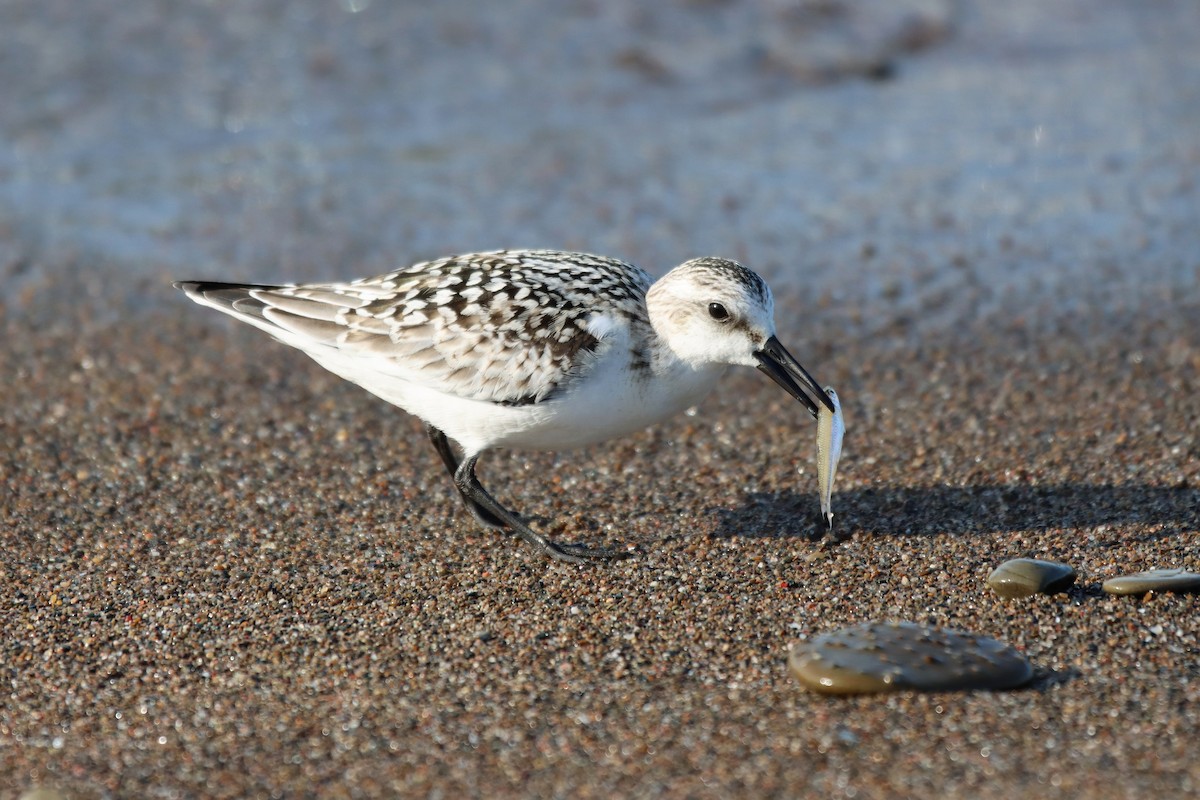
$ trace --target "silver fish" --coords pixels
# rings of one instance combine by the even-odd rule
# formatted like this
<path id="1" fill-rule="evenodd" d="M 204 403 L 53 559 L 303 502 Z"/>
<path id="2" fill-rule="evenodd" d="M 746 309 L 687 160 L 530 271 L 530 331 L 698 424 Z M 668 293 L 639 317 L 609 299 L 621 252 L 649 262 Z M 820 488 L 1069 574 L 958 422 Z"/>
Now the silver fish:
<path id="1" fill-rule="evenodd" d="M 818 461 L 818 479 L 822 516 L 826 521 L 831 534 L 833 527 L 831 505 L 831 494 L 841 453 L 843 436 L 845 428 L 838 396 L 831 386 L 823 389 L 831 400 L 835 410 L 831 411 L 822 404 L 818 404 L 818 426 L 817 439 Z"/>

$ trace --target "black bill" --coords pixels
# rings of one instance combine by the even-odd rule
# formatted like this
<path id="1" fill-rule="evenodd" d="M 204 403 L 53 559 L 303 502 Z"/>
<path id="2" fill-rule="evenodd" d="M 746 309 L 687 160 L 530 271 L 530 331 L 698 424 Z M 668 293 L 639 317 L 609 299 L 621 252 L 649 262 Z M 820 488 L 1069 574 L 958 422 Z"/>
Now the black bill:
<path id="1" fill-rule="evenodd" d="M 754 354 L 759 362 L 759 368 L 797 400 L 803 403 L 815 418 L 818 414 L 818 400 L 832 412 L 836 410 L 832 401 L 808 372 L 783 346 L 774 335 L 767 339 L 762 348 Z"/>

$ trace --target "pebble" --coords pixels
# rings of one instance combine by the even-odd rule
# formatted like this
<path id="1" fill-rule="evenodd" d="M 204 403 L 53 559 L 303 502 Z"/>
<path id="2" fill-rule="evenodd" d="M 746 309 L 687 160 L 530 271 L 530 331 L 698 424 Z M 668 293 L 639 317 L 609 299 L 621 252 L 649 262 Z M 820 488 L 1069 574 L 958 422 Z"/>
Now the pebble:
<path id="1" fill-rule="evenodd" d="M 1012 647 L 990 638 L 908 622 L 869 622 L 840 629 L 793 646 L 789 658 L 790 671 L 806 688 L 825 694 L 859 694 L 909 689 L 927 691 L 971 689 L 1005 689 L 1020 686 L 1031 678 L 1033 670 L 1027 659 Z"/>
<path id="2" fill-rule="evenodd" d="M 1156 569 L 1143 572 L 1115 577 L 1105 581 L 1102 585 L 1103 590 L 1109 594 L 1120 595 L 1142 594 L 1153 591 L 1200 592 L 1200 573 L 1189 572 L 1183 569 Z"/>
<path id="3" fill-rule="evenodd" d="M 54 789 L 46 788 L 36 788 L 28 791 L 21 795 L 19 800 L 66 800 L 66 795 Z"/>
<path id="4" fill-rule="evenodd" d="M 1068 565 L 1058 562 L 1026 558 L 1008 560 L 996 567 L 987 578 L 987 583 L 1003 598 L 1014 598 L 1025 597 L 1040 593 L 1053 594 L 1064 591 L 1076 581 L 1076 571 Z"/>

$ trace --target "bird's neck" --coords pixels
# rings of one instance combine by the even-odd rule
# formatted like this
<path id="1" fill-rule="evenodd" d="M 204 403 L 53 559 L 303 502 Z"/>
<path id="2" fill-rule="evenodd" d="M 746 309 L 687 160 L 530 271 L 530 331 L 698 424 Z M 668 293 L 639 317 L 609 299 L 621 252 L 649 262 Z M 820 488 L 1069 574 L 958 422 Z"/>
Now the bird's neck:
<path id="1" fill-rule="evenodd" d="M 642 344 L 632 354 L 635 371 L 642 369 L 649 380 L 657 385 L 678 387 L 679 393 L 695 398 L 684 406 L 692 405 L 708 393 L 725 372 L 727 365 L 708 362 L 694 363 L 681 357 L 653 328 L 649 322 L 645 322 L 647 329 L 645 335 L 634 338 Z"/>

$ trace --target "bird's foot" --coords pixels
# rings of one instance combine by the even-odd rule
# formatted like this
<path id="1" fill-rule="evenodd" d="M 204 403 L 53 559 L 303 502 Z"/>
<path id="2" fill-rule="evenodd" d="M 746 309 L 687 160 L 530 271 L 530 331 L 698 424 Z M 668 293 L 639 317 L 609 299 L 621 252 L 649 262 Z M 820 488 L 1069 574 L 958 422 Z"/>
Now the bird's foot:
<path id="1" fill-rule="evenodd" d="M 482 506 L 472 500 L 464 494 L 462 498 L 467 509 L 475 520 L 484 527 L 491 530 L 507 530 L 509 527 L 508 523 L 498 517 Z"/>
<path id="2" fill-rule="evenodd" d="M 632 556 L 631 552 L 615 548 L 594 548 L 579 544 L 561 543 L 552 542 L 543 538 L 544 547 L 539 543 L 535 543 L 544 554 L 554 559 L 571 563 L 588 563 L 594 561 L 603 561 L 624 559 Z"/>

